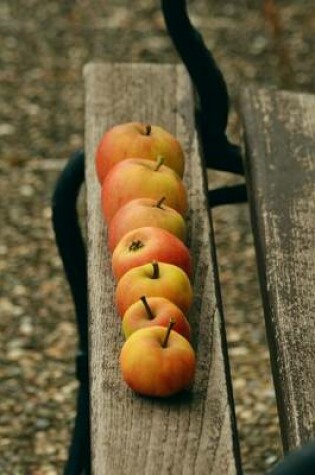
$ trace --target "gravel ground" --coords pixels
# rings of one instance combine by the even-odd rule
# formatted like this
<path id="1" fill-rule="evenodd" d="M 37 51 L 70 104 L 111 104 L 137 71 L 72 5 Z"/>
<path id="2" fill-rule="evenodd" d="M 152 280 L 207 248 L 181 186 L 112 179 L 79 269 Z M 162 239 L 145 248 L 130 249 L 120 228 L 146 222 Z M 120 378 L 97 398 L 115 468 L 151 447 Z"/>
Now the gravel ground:
<path id="1" fill-rule="evenodd" d="M 50 158 L 65 159 L 74 149 L 83 145 L 83 98 L 82 65 L 92 60 L 173 62 L 178 60 L 165 30 L 158 3 L 151 0 L 138 0 L 130 7 L 126 0 L 114 0 L 109 3 L 96 0 L 38 1 L 2 0 L 0 7 L 1 66 L 0 155 L 1 226 L 0 245 L 1 286 L 0 291 L 1 325 L 0 340 L 0 474 L 38 475 L 62 473 L 75 411 L 76 382 L 74 376 L 74 363 L 76 336 L 72 303 L 54 244 L 50 221 L 50 196 L 62 163 Z M 276 408 L 271 376 L 247 205 L 223 207 L 214 211 L 214 219 L 239 429 L 245 474 L 263 474 L 281 455 Z M 226 77 L 233 101 L 231 115 L 231 134 L 238 140 L 238 122 L 234 107 L 241 85 L 251 82 L 293 90 L 315 92 L 314 26 L 315 18 L 311 0 L 278 0 L 277 16 L 269 8 L 271 1 L 231 1 L 197 0 L 190 3 L 191 17 L 213 51 Z M 211 186 L 231 179 L 223 175 L 210 173 Z"/>

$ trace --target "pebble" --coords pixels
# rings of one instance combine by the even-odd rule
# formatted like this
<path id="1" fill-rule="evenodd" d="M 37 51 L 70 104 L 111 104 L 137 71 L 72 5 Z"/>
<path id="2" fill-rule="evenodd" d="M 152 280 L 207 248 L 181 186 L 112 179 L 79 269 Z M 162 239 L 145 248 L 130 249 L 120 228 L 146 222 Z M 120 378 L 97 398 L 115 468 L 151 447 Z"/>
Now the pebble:
<path id="1" fill-rule="evenodd" d="M 277 462 L 278 458 L 277 455 L 273 454 L 271 455 L 269 455 L 265 460 L 267 466 L 269 466 L 273 465 Z"/>
<path id="2" fill-rule="evenodd" d="M 33 320 L 29 317 L 25 317 L 21 320 L 20 327 L 20 333 L 25 336 L 29 336 L 33 334 L 34 332 L 34 327 L 32 321 Z"/>
<path id="3" fill-rule="evenodd" d="M 19 189 L 20 194 L 25 197 L 30 197 L 34 195 L 34 191 L 33 187 L 27 184 L 20 186 Z"/>
<path id="4" fill-rule="evenodd" d="M 36 429 L 47 429 L 51 424 L 51 423 L 48 419 L 40 418 L 38 419 L 36 419 L 35 424 Z"/>
<path id="5" fill-rule="evenodd" d="M 14 134 L 15 132 L 15 128 L 13 125 L 5 123 L 1 123 L 3 124 L 0 124 L 0 136 L 4 137 L 5 136 L 9 136 Z"/>
<path id="6" fill-rule="evenodd" d="M 238 347 L 233 347 L 229 349 L 229 355 L 235 357 L 241 356 L 248 355 L 249 351 L 249 349 L 245 347 L 240 346 Z"/>
<path id="7" fill-rule="evenodd" d="M 258 35 L 260 36 L 256 36 L 251 43 L 250 51 L 255 55 L 260 55 L 266 48 L 268 44 L 268 40 L 266 36 Z"/>

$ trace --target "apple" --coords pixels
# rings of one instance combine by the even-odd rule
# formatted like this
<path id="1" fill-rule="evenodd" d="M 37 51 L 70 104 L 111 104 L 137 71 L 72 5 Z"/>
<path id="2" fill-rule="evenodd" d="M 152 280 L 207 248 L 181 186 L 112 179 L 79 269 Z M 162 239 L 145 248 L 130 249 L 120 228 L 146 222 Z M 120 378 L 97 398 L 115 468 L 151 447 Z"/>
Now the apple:
<path id="1" fill-rule="evenodd" d="M 196 366 L 196 358 L 195 353 L 190 343 L 180 334 L 172 330 L 173 320 L 167 329 L 165 327 L 157 326 L 141 329 L 135 332 L 127 339 L 122 348 L 120 355 L 120 367 L 123 378 L 130 388 L 141 395 L 157 397 L 168 397 L 187 389 L 192 385 L 194 378 Z"/>
<path id="2" fill-rule="evenodd" d="M 99 182 L 102 183 L 109 170 L 117 163 L 127 158 L 136 157 L 143 158 L 155 161 L 158 155 L 162 155 L 165 159 L 165 164 L 171 168 L 182 178 L 184 171 L 184 154 L 181 146 L 178 140 L 171 134 L 159 126 L 138 122 L 130 122 L 117 125 L 105 132 L 99 144 L 96 154 L 96 169 Z"/>
<path id="3" fill-rule="evenodd" d="M 184 216 L 188 208 L 187 201 L 186 190 L 182 181 L 176 173 L 170 168 L 162 164 L 164 159 L 161 157 L 155 162 L 151 160 L 132 158 L 124 160 L 113 167 L 109 172 L 105 178 L 102 185 L 101 199 L 103 215 L 108 224 L 119 208 L 129 201 L 138 198 L 150 198 L 157 199 L 165 195 L 165 204 L 174 209 Z"/>
<path id="4" fill-rule="evenodd" d="M 177 332 L 189 341 L 190 339 L 191 332 L 189 323 L 183 312 L 176 305 L 166 298 L 160 297 L 148 297 L 142 296 L 139 300 L 130 306 L 124 314 L 122 323 L 122 327 L 126 340 L 133 333 L 141 328 L 151 327 L 156 325 L 161 326 L 168 327 L 171 317 L 176 321 L 173 330 Z"/>
<path id="5" fill-rule="evenodd" d="M 123 316 L 129 307 L 143 296 L 149 297 L 153 296 L 164 297 L 168 299 L 179 307 L 186 315 L 192 303 L 193 297 L 193 293 L 190 281 L 186 273 L 178 267 L 171 264 L 158 262 L 155 262 L 136 267 L 126 272 L 119 281 L 116 287 L 115 296 L 115 300 L 119 315 Z"/>
<path id="6" fill-rule="evenodd" d="M 140 198 L 130 201 L 120 208 L 112 219 L 108 227 L 108 234 L 107 241 L 109 250 L 113 252 L 118 242 L 130 231 L 142 227 L 152 226 L 164 229 L 176 236 L 183 242 L 186 240 L 187 230 L 187 226 L 185 220 L 176 210 L 164 205 L 164 196 L 160 199 L 156 200 L 149 198 Z"/>
<path id="7" fill-rule="evenodd" d="M 149 263 L 154 260 L 162 262 L 166 262 L 177 266 L 183 269 L 190 278 L 192 275 L 192 259 L 189 250 L 181 240 L 166 230 L 158 227 L 149 226 L 134 229 L 124 235 L 115 248 L 112 257 L 112 269 L 115 279 L 118 280 L 129 270 L 134 267 Z"/>

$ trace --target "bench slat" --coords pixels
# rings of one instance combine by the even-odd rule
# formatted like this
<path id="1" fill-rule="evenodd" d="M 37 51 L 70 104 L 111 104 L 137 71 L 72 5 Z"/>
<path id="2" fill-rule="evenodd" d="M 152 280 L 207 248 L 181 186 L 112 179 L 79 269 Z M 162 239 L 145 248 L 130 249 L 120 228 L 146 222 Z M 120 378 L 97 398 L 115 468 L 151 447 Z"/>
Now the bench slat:
<path id="1" fill-rule="evenodd" d="M 198 151 L 198 145 L 193 116 L 193 98 L 189 80 L 182 67 L 174 65 L 126 64 L 88 64 L 84 71 L 86 90 L 86 162 L 89 294 L 90 318 L 89 326 L 90 354 L 92 466 L 95 474 L 167 474 L 236 474 L 238 465 L 238 449 L 233 436 L 234 420 L 231 395 L 228 391 L 230 380 L 225 371 L 227 366 L 224 329 L 217 285 L 217 270 L 214 263 L 214 254 L 212 228 L 209 220 L 205 195 L 205 182 Z M 194 302 L 189 317 L 193 332 L 193 345 L 197 352 L 198 365 L 194 387 L 190 393 L 165 401 L 139 397 L 127 388 L 120 375 L 118 359 L 123 342 L 119 319 L 113 306 L 114 284 L 110 264 L 110 256 L 106 247 L 106 229 L 100 212 L 100 188 L 95 176 L 94 161 L 96 147 L 104 131 L 113 125 L 132 120 L 139 120 L 159 124 L 176 135 L 184 147 L 187 163 L 184 180 L 187 186 L 190 209 L 188 217 L 189 229 L 189 246 L 192 252 L 195 266 L 194 279 Z"/>
<path id="2" fill-rule="evenodd" d="M 267 332 L 270 347 L 284 449 L 292 449 L 315 436 L 315 229 L 315 96 L 281 91 L 277 92 L 264 89 L 249 88 L 242 94 L 241 107 L 244 122 L 247 153 L 246 164 L 254 234 L 257 247 L 261 286 L 264 303 Z"/>

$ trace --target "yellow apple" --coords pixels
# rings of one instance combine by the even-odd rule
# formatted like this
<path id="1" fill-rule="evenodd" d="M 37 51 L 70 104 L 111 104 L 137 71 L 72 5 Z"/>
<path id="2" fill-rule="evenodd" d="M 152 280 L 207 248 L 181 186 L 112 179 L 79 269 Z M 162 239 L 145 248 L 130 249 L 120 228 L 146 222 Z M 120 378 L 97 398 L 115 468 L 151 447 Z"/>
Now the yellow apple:
<path id="1" fill-rule="evenodd" d="M 138 330 L 127 339 L 123 346 L 120 356 L 120 366 L 123 377 L 128 386 L 136 392 L 143 395 L 158 397 L 168 397 L 191 387 L 195 375 L 196 361 L 195 353 L 190 343 L 182 336 L 171 329 L 173 321 L 171 322 L 168 329 L 160 326 L 155 326 Z"/>
<path id="2" fill-rule="evenodd" d="M 117 284 L 115 294 L 115 301 L 119 315 L 122 317 L 129 307 L 144 295 L 147 297 L 163 297 L 168 299 L 180 308 L 186 315 L 192 303 L 193 297 L 193 293 L 190 281 L 186 273 L 178 267 L 171 264 L 158 262 L 153 263 L 133 268 L 124 274 Z"/>

